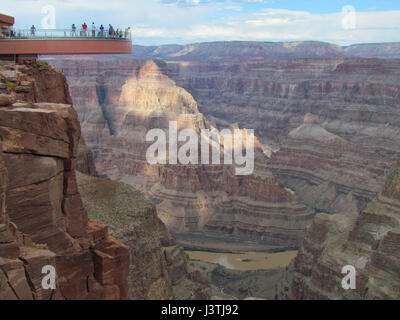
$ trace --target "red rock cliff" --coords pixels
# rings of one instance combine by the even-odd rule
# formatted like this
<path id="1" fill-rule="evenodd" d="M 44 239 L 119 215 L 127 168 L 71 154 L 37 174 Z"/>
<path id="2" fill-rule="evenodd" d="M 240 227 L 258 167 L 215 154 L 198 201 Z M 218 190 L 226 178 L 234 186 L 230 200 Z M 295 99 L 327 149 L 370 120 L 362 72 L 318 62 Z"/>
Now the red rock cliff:
<path id="1" fill-rule="evenodd" d="M 1 84 L 0 89 L 0 132 L 2 139 L 0 154 L 0 299 L 126 299 L 128 290 L 129 249 L 108 234 L 107 226 L 89 219 L 77 188 L 75 172 L 78 145 L 81 133 L 77 114 L 73 108 L 64 76 L 47 65 L 35 63 L 27 66 L 16 66 L 16 74 L 11 67 L 4 71 L 0 71 Z M 42 268 L 47 265 L 55 266 L 57 276 L 57 290 L 42 289 Z"/>

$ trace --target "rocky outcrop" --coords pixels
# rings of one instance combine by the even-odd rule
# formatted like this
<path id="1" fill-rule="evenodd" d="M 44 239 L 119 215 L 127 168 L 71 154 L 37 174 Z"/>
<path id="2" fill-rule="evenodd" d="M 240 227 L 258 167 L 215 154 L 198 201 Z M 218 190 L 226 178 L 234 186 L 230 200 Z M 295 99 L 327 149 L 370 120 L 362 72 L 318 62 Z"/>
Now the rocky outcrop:
<path id="1" fill-rule="evenodd" d="M 85 207 L 88 211 L 89 216 L 105 223 L 110 227 L 110 233 L 129 247 L 132 261 L 129 274 L 129 299 L 176 299 L 180 300 L 199 299 L 210 299 L 210 289 L 206 280 L 188 266 L 188 256 L 167 230 L 165 226 L 157 216 L 156 208 L 140 193 L 124 183 L 93 177 L 78 173 L 78 185 Z"/>
<path id="2" fill-rule="evenodd" d="M 71 104 L 43 103 L 42 99 L 51 101 L 70 102 L 70 98 L 65 79 L 62 74 L 42 64 L 34 64 L 15 67 L 17 71 L 11 79 L 9 74 L 2 74 L 3 80 L 14 83 L 5 89 L 18 100 L 15 104 L 0 107 L 0 134 L 2 139 L 0 157 L 0 184 L 1 188 L 0 223 L 0 298 L 7 299 L 126 299 L 128 291 L 129 252 L 127 247 L 108 234 L 106 225 L 88 219 L 86 211 L 77 188 L 75 173 L 78 144 L 81 132 L 77 115 Z M 42 287 L 42 268 L 49 265 L 54 267 L 56 272 L 56 290 L 48 290 Z M 24 81 L 31 81 L 30 89 L 19 93 L 18 88 L 25 85 Z"/>
<path id="3" fill-rule="evenodd" d="M 70 84 L 72 96 L 80 118 L 86 143 L 93 152 L 97 171 L 101 175 L 127 183 L 144 192 L 156 202 L 159 216 L 172 232 L 180 232 L 203 231 L 238 236 L 249 239 L 259 240 L 278 245 L 290 246 L 297 244 L 305 227 L 311 222 L 314 212 L 300 202 L 290 191 L 286 190 L 266 167 L 266 157 L 261 145 L 257 146 L 255 171 L 253 175 L 242 177 L 234 175 L 233 166 L 217 165 L 149 165 L 146 159 L 146 150 L 152 144 L 145 141 L 146 132 L 154 128 L 168 131 L 169 121 L 176 121 L 179 129 L 188 128 L 193 129 L 200 134 L 200 130 L 213 127 L 221 124 L 212 124 L 198 111 L 197 102 L 181 82 L 173 78 L 164 62 L 151 60 L 119 60 L 77 61 L 73 59 L 51 61 L 55 67 L 64 71 Z"/>
<path id="4" fill-rule="evenodd" d="M 3 83 L 1 84 L 0 89 L 7 93 L 13 92 L 14 99 L 26 102 L 40 102 L 57 103 L 72 104 L 67 82 L 62 72 L 57 71 L 47 64 L 40 62 L 35 62 L 28 65 L 19 65 L 5 64 L 3 68 L 5 70 L 0 70 L 0 77 Z"/>
<path id="5" fill-rule="evenodd" d="M 400 295 L 399 245 L 400 219 L 400 161 L 398 161 L 394 168 L 390 173 L 383 191 L 366 206 L 360 214 L 356 214 L 318 215 L 306 233 L 298 255 L 295 260 L 289 278 L 289 285 L 283 285 L 282 289 L 286 286 L 286 290 L 281 290 L 281 297 L 295 299 L 398 299 Z M 354 266 L 356 270 L 356 290 L 343 290 L 342 281 L 345 275 L 341 274 L 342 268 L 349 265 Z"/>

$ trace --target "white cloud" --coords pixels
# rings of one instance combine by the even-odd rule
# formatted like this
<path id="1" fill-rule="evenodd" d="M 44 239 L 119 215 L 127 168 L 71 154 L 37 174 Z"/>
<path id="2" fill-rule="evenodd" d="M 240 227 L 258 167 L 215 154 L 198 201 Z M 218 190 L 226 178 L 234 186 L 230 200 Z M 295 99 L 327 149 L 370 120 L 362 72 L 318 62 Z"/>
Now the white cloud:
<path id="1" fill-rule="evenodd" d="M 244 8 L 237 6 L 228 6 L 224 8 L 227 10 L 240 11 L 244 10 L 242 9 Z"/>
<path id="2" fill-rule="evenodd" d="M 400 11 L 370 12 L 358 12 L 356 15 L 357 21 L 355 29 L 346 30 L 342 26 L 342 20 L 345 16 L 341 13 L 323 14 L 314 14 L 303 11 L 294 11 L 278 9 L 266 9 L 255 13 L 238 15 L 228 18 L 222 19 L 206 26 L 193 26 L 191 32 L 202 41 L 206 40 L 207 36 L 217 40 L 262 40 L 267 41 L 304 40 L 314 40 L 330 42 L 345 45 L 363 42 L 377 42 L 400 41 Z"/>
<path id="3" fill-rule="evenodd" d="M 163 37 L 167 35 L 168 34 L 166 30 L 164 29 L 158 29 L 146 28 L 138 27 L 140 28 L 135 28 L 133 32 L 134 37 L 155 38 L 153 37 Z"/>
<path id="4" fill-rule="evenodd" d="M 272 19 L 262 20 L 261 19 L 255 20 L 249 20 L 245 21 L 247 24 L 252 25 L 258 27 L 272 26 L 281 25 L 285 25 L 291 22 L 289 18 L 270 18 Z"/>

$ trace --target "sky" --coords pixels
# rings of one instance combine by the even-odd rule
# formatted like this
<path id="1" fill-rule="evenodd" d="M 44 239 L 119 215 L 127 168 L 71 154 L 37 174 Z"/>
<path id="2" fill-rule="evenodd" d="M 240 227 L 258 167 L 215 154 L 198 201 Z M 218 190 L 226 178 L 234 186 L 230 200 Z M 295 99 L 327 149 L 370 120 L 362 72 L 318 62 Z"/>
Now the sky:
<path id="1" fill-rule="evenodd" d="M 359 43 L 400 42 L 400 0 L 334 0 L 330 1 L 314 0 L 14 0 L 1 2 L 0 13 L 11 15 L 16 18 L 16 28 L 27 29 L 33 24 L 39 29 L 53 28 L 62 29 L 69 29 L 72 23 L 80 26 L 83 22 L 107 25 L 111 24 L 115 27 L 133 27 L 134 44 L 147 45 L 180 44 L 215 41 L 305 41 L 309 40 L 322 41 L 343 45 Z"/>

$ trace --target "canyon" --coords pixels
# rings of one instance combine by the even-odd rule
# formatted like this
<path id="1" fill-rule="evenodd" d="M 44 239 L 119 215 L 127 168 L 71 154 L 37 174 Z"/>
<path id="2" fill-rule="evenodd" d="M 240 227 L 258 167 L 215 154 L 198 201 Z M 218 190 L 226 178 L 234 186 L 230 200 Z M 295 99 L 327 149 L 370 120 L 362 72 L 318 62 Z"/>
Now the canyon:
<path id="1" fill-rule="evenodd" d="M 188 257 L 157 216 L 155 207 L 147 202 L 141 194 L 116 182 L 93 177 L 96 173 L 92 152 L 81 138 L 81 127 L 69 93 L 69 87 L 63 74 L 45 63 L 32 62 L 20 65 L 2 64 L 0 71 L 0 287 L 0 300 L 74 300 L 179 299 L 210 299 L 210 290 L 207 282 L 198 271 L 189 269 Z M 49 266 L 55 269 L 55 288 L 48 290 L 43 286 L 44 268 Z M 102 195 L 111 189 L 115 192 L 106 194 L 115 201 Z M 132 200 L 136 205 L 131 208 Z"/>
<path id="2" fill-rule="evenodd" d="M 400 87 L 398 83 L 400 72 L 398 59 L 351 58 L 364 53 L 364 46 L 344 48 L 324 43 L 274 43 L 221 42 L 181 46 L 135 47 L 133 57 L 147 56 L 166 59 L 166 63 L 156 60 L 136 60 L 129 56 L 118 59 L 88 59 L 79 62 L 73 58 L 49 60 L 54 66 L 66 73 L 88 145 L 94 152 L 96 165 L 100 173 L 140 188 L 157 203 L 159 215 L 171 231 L 178 233 L 201 231 L 251 238 L 281 245 L 297 245 L 301 232 L 312 221 L 312 211 L 335 213 L 346 211 L 354 213 L 360 211 L 383 187 L 385 175 L 400 151 L 399 127 Z M 231 128 L 254 129 L 257 140 L 256 173 L 250 177 L 234 177 L 231 169 L 214 166 L 180 166 L 147 167 L 143 156 L 148 145 L 143 143 L 146 130 L 154 128 L 167 129 L 167 121 L 176 119 L 180 127 L 198 130 L 212 128 Z M 260 214 L 269 215 L 276 203 L 282 204 L 288 201 L 293 203 L 276 209 L 283 213 L 287 223 L 272 221 L 270 217 L 261 222 Z M 388 44 L 375 50 L 387 52 L 381 56 L 396 56 L 397 44 Z M 269 195 L 249 192 L 248 185 L 261 184 Z M 254 215 L 255 207 L 258 215 L 250 224 L 248 218 Z M 281 181 L 281 186 L 270 189 Z M 290 231 L 285 235 L 282 228 Z"/>
<path id="3" fill-rule="evenodd" d="M 267 251 L 274 245 L 282 248 L 301 246 L 298 255 L 281 277 L 278 270 L 269 281 L 266 296 L 273 297 L 271 288 L 276 285 L 275 299 L 395 299 L 399 297 L 398 250 L 399 163 L 393 166 L 400 154 L 400 64 L 397 44 L 359 45 L 344 48 L 322 43 L 297 43 L 283 44 L 224 42 L 183 46 L 135 47 L 133 56 L 78 60 L 74 57 L 46 60 L 66 74 L 82 126 L 87 148 L 83 153 L 82 170 L 95 170 L 101 176 L 126 183 L 142 191 L 150 201 L 155 203 L 159 218 L 187 247 L 223 250 L 214 243 L 205 244 L 204 238 L 220 237 L 227 242 L 223 247 L 239 248 L 239 243 Z M 148 165 L 145 156 L 148 145 L 144 142 L 147 131 L 154 128 L 167 129 L 170 120 L 177 121 L 179 128 L 190 128 L 199 133 L 202 129 L 227 128 L 254 129 L 256 137 L 255 170 L 252 176 L 235 176 L 233 166 L 211 165 Z M 341 287 L 342 267 L 351 264 L 357 268 L 357 290 L 346 291 Z M 95 164 L 92 169 L 87 166 L 92 158 Z"/>
<path id="4" fill-rule="evenodd" d="M 145 193 L 156 204 L 158 215 L 171 232 L 189 234 L 195 231 L 220 235 L 228 238 L 232 236 L 264 243 L 273 246 L 295 246 L 299 243 L 303 231 L 311 222 L 315 212 L 300 202 L 294 194 L 285 188 L 266 166 L 267 157 L 261 144 L 256 139 L 255 148 L 255 167 L 254 174 L 247 176 L 236 176 L 234 165 L 150 165 L 146 159 L 146 151 L 150 145 L 145 138 L 148 131 L 155 128 L 168 131 L 170 121 L 176 121 L 179 129 L 192 129 L 200 135 L 202 129 L 222 128 L 217 124 L 210 122 L 198 109 L 197 103 L 186 84 L 172 76 L 166 64 L 157 60 L 117 59 L 100 59 L 79 61 L 73 58 L 67 59 L 47 60 L 56 68 L 63 71 L 68 80 L 75 106 L 79 115 L 85 142 L 92 151 L 97 172 L 111 179 L 126 183 Z M 226 128 L 240 129 L 232 124 Z"/>
<path id="5" fill-rule="evenodd" d="M 212 122 L 233 124 L 246 128 L 254 128 L 256 136 L 270 157 L 267 167 L 308 206 L 318 211 L 333 213 L 341 212 L 343 208 L 356 213 L 384 187 L 385 175 L 400 151 L 399 126 L 400 88 L 399 84 L 400 70 L 400 60 L 384 60 L 361 58 L 324 58 L 260 59 L 240 61 L 215 61 L 211 52 L 209 60 L 201 61 L 185 61 L 170 60 L 168 65 L 176 76 L 187 81 L 195 96 L 200 110 Z"/>

